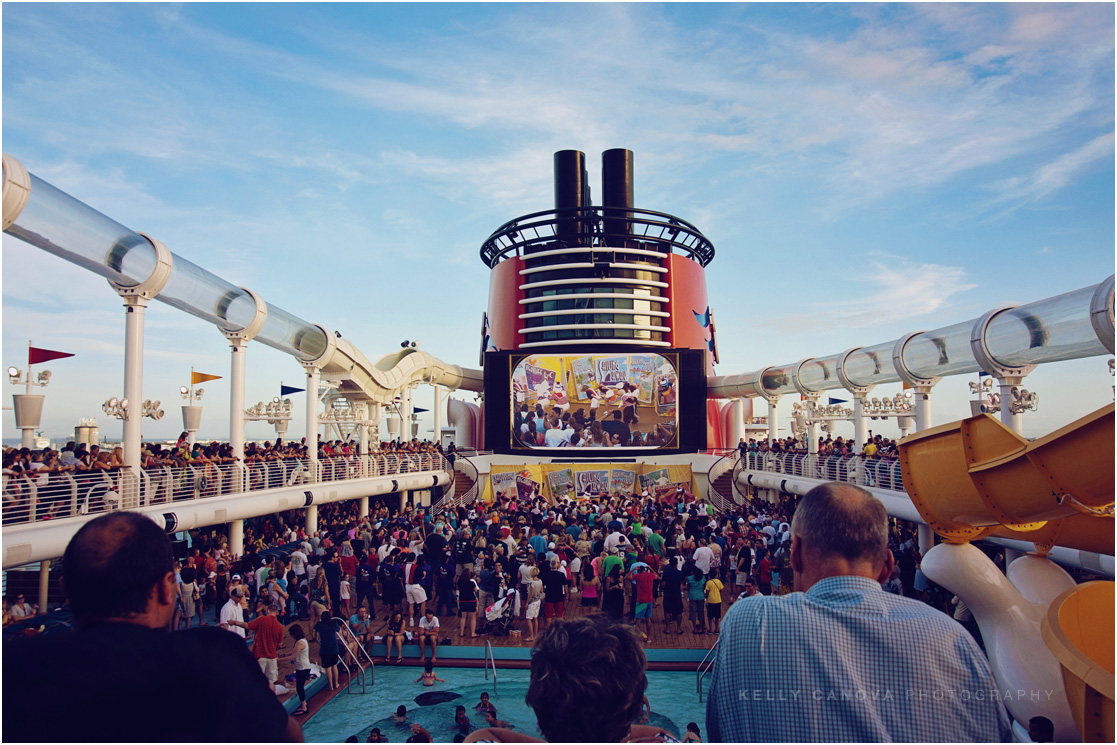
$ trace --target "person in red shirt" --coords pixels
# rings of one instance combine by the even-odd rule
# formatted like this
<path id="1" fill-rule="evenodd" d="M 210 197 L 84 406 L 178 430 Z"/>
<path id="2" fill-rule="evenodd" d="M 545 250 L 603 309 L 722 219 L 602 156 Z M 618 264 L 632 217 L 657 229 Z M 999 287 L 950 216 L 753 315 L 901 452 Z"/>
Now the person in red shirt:
<path id="1" fill-rule="evenodd" d="M 260 603 L 257 607 L 257 617 L 248 623 L 232 620 L 228 623 L 253 631 L 254 637 L 252 651 L 273 690 L 278 678 L 278 651 L 285 632 L 283 625 L 272 615 L 268 604 Z"/>
<path id="2" fill-rule="evenodd" d="M 654 605 L 654 589 L 655 573 L 647 566 L 638 566 L 633 569 L 628 578 L 636 583 L 636 602 L 634 612 L 635 618 L 644 640 L 648 640 L 650 633 L 650 622 Z"/>
<path id="3" fill-rule="evenodd" d="M 758 586 L 762 595 L 771 595 L 771 590 L 772 570 L 773 566 L 769 558 L 768 553 L 765 553 L 758 566 Z"/>

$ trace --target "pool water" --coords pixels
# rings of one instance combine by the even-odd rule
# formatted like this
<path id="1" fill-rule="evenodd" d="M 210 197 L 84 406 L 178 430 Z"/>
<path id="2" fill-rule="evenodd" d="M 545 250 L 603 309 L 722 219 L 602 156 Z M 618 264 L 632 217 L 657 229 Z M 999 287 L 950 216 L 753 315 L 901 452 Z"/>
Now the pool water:
<path id="1" fill-rule="evenodd" d="M 473 729 L 487 726 L 483 716 L 474 710 L 482 692 L 487 692 L 500 720 L 508 721 L 519 731 L 534 737 L 540 737 L 534 713 L 524 700 L 530 677 L 530 670 L 498 670 L 495 693 L 492 670 L 486 682 L 484 670 L 473 668 L 436 668 L 436 674 L 447 681 L 428 688 L 417 682 L 421 668 L 376 666 L 376 685 L 368 685 L 366 693 L 361 693 L 359 685 L 354 685 L 350 694 L 340 693 L 303 726 L 305 742 L 339 743 L 354 734 L 363 744 L 372 728 L 377 727 L 392 742 L 404 742 L 409 735 L 412 723 L 418 722 L 430 732 L 435 742 L 451 742 L 459 730 L 455 725 L 455 707 L 464 704 Z M 649 672 L 647 695 L 653 713 L 648 724 L 661 727 L 681 738 L 688 722 L 697 722 L 704 731 L 705 707 L 698 699 L 695 672 Z M 407 722 L 397 724 L 392 717 L 399 705 L 407 706 Z M 456 697 L 427 705 L 420 705 L 415 699 L 445 698 Z M 422 696 L 439 691 L 443 696 Z"/>

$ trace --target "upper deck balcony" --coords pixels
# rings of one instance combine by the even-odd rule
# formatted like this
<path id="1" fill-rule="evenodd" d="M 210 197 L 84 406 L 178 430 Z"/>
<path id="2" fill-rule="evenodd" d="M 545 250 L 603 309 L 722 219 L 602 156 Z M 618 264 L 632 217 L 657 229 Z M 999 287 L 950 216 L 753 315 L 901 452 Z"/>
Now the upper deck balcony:
<path id="1" fill-rule="evenodd" d="M 715 252 L 712 243 L 692 224 L 670 214 L 643 209 L 596 206 L 582 206 L 542 211 L 518 217 L 502 225 L 487 238 L 480 250 L 481 258 L 491 269 L 507 258 L 516 256 L 540 260 L 531 265 L 566 264 L 570 259 L 570 249 L 582 249 L 593 252 L 610 251 L 627 261 L 647 262 L 648 258 L 674 253 L 681 254 L 705 267 L 712 261 Z"/>

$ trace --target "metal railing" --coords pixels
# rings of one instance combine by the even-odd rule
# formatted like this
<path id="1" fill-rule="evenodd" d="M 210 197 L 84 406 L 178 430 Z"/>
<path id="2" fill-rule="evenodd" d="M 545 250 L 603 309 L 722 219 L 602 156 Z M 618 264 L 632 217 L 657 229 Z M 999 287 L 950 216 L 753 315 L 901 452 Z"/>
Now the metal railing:
<path id="1" fill-rule="evenodd" d="M 202 463 L 176 467 L 156 465 L 141 469 L 138 479 L 131 471 L 121 468 L 93 471 L 3 474 L 2 515 L 3 526 L 92 514 L 117 509 L 133 509 L 150 505 L 225 496 L 252 491 L 293 486 L 306 483 L 336 481 L 439 470 L 450 470 L 449 464 L 439 453 L 387 454 L 336 456 L 317 460 L 317 479 L 310 478 L 309 460 L 300 458 L 250 461 L 245 466 L 238 463 Z"/>
<path id="2" fill-rule="evenodd" d="M 492 645 L 490 640 L 486 639 L 485 646 L 485 677 L 488 681 L 488 672 L 491 664 L 493 675 L 493 693 L 497 694 L 497 675 L 494 655 Z"/>
<path id="3" fill-rule="evenodd" d="M 901 473 L 900 460 L 893 458 L 809 454 L 797 453 L 748 452 L 744 455 L 742 469 L 777 473 L 829 481 L 843 481 L 869 487 L 899 491 L 905 491 Z"/>
<path id="4" fill-rule="evenodd" d="M 375 685 L 374 672 L 374 662 L 352 630 L 344 619 L 337 619 L 339 623 L 336 633 L 341 649 L 345 650 L 340 657 L 340 661 L 344 665 L 347 675 L 347 693 L 351 693 L 352 676 L 346 661 L 347 656 L 352 658 L 357 669 L 358 678 L 362 688 L 362 693 L 367 692 L 365 676 L 365 668 L 361 659 L 362 654 L 368 664 L 368 669 L 371 684 Z M 354 646 L 359 652 L 353 651 Z"/>
<path id="5" fill-rule="evenodd" d="M 480 473 L 476 467 L 468 458 L 459 456 L 455 461 L 455 469 L 459 470 L 473 481 L 473 485 L 459 498 L 454 497 L 452 507 L 463 506 L 473 503 L 478 497 L 481 491 Z"/>
<path id="6" fill-rule="evenodd" d="M 696 671 L 697 685 L 697 690 L 700 704 L 703 700 L 702 682 L 707 673 L 712 669 L 716 661 L 716 652 L 720 644 L 720 637 L 719 637 L 700 663 Z"/>
<path id="7" fill-rule="evenodd" d="M 706 267 L 714 257 L 714 246 L 693 224 L 669 214 L 630 207 L 620 208 L 585 205 L 578 207 L 541 211 L 521 216 L 500 226 L 484 243 L 480 252 L 482 260 L 491 268 L 510 256 L 527 256 L 560 246 L 585 247 L 587 252 L 596 246 L 623 254 L 625 248 L 668 254 L 678 252 Z"/>

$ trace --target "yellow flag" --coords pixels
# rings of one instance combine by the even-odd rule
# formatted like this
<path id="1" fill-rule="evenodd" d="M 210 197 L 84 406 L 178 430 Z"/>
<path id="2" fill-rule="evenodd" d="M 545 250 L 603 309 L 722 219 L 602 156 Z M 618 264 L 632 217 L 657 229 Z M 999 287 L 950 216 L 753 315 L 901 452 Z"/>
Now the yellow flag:
<path id="1" fill-rule="evenodd" d="M 191 384 L 194 385 L 211 380 L 219 379 L 223 376 L 213 375 L 195 372 L 192 371 L 191 376 Z"/>

